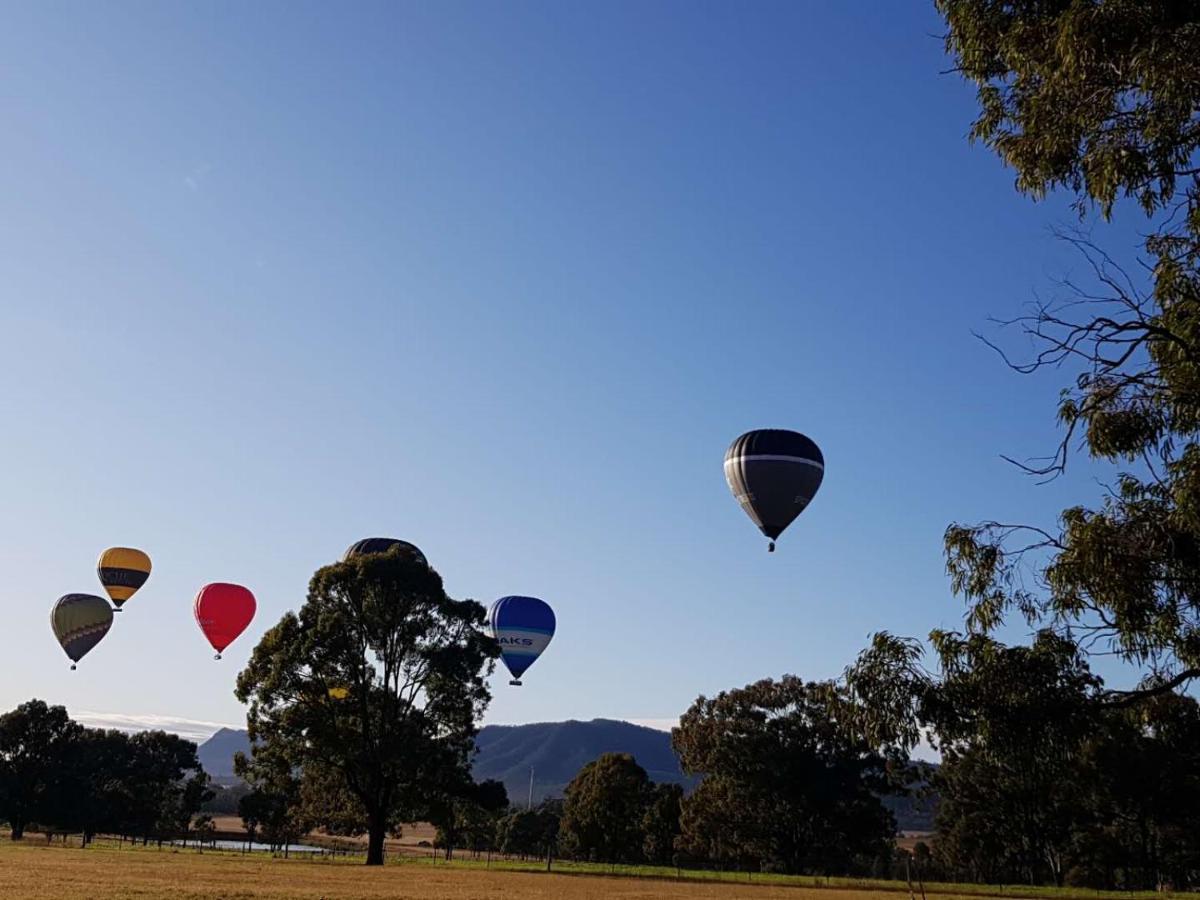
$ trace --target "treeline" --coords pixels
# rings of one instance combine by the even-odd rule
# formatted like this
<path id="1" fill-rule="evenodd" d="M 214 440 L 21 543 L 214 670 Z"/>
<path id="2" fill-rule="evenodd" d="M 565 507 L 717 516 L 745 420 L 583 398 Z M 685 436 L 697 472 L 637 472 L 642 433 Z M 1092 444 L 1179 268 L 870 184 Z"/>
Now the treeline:
<path id="1" fill-rule="evenodd" d="M 909 685 L 914 718 L 942 750 L 942 763 L 930 780 L 939 802 L 927 868 L 931 877 L 957 881 L 1046 883 L 1128 890 L 1200 886 L 1200 704 L 1190 696 L 1164 689 L 1131 705 L 1105 689 L 1074 643 L 1043 631 L 1029 647 L 1007 647 L 985 637 L 943 638 L 940 650 L 949 666 L 941 679 Z M 870 668 L 878 659 L 868 650 L 855 669 Z M 873 686 L 893 693 L 897 684 Z"/>
<path id="2" fill-rule="evenodd" d="M 942 641 L 948 671 L 939 679 L 906 681 L 881 665 L 881 646 L 865 651 L 843 682 L 806 683 L 791 676 L 696 700 L 672 736 L 686 773 L 703 777 L 688 797 L 677 784 L 654 784 L 630 754 L 607 754 L 583 767 L 565 790 L 565 797 L 531 810 L 506 810 L 495 796 L 489 807 L 463 801 L 444 807 L 436 842 L 449 858 L 454 848 L 527 857 L 793 873 L 1000 883 L 1055 884 L 1120 890 L 1187 889 L 1200 885 L 1200 704 L 1192 697 L 1165 689 L 1133 706 L 1112 701 L 1073 643 L 1043 632 L 1029 647 L 1009 647 L 980 636 Z M 916 793 L 937 797 L 935 831 L 910 853 L 895 846 L 896 824 L 884 800 Z M 942 751 L 943 762 L 935 767 L 909 761 L 904 742 L 880 730 L 880 688 L 913 714 L 909 723 Z"/>
<path id="3" fill-rule="evenodd" d="M 436 820 L 438 845 L 449 857 L 455 847 L 481 852 L 487 850 L 525 857 L 558 857 L 605 863 L 712 867 L 775 872 L 893 876 L 898 870 L 893 850 L 895 822 L 880 798 L 903 790 L 908 766 L 892 764 L 856 735 L 849 715 L 852 706 L 845 688 L 832 682 L 808 683 L 789 675 L 777 681 L 766 680 L 710 699 L 701 697 L 683 717 L 672 737 L 686 772 L 704 777 L 688 797 L 678 784 L 654 784 L 632 755 L 609 753 L 584 766 L 565 790 L 565 799 L 545 802 L 536 810 L 507 811 L 462 805 L 453 820 Z"/>
<path id="4" fill-rule="evenodd" d="M 82 834 L 85 846 L 98 834 L 111 834 L 146 842 L 205 836 L 213 829 L 207 817 L 195 818 L 210 794 L 207 777 L 198 762 L 196 744 L 158 730 L 129 735 L 118 731 L 87 728 L 72 720 L 64 708 L 33 699 L 0 717 L 0 818 L 9 824 L 12 840 L 21 840 L 29 831 Z"/>

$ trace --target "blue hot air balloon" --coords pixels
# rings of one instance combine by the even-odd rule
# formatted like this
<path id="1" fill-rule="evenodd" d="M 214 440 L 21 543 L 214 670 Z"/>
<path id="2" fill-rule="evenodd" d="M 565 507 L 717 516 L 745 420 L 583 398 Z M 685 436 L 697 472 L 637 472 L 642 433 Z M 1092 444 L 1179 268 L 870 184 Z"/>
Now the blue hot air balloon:
<path id="1" fill-rule="evenodd" d="M 523 596 L 506 596 L 495 601 L 490 610 L 489 621 L 493 636 L 500 645 L 502 660 L 513 676 L 510 685 L 521 686 L 520 677 L 536 660 L 550 642 L 554 634 L 556 622 L 552 609 L 541 599 Z"/>

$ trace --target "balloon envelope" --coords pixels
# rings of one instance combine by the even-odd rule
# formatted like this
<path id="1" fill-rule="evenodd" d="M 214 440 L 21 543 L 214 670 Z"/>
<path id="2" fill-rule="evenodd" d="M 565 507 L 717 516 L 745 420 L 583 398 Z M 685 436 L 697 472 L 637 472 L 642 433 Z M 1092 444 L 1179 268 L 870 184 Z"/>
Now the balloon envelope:
<path id="1" fill-rule="evenodd" d="M 121 547 L 114 547 L 106 550 L 100 555 L 97 567 L 97 571 L 100 581 L 115 606 L 119 609 L 147 580 L 151 571 L 151 561 L 146 553 L 138 549 Z"/>
<path id="2" fill-rule="evenodd" d="M 113 611 L 108 601 L 96 595 L 72 593 L 62 596 L 54 605 L 51 616 L 52 630 L 67 655 L 75 664 L 104 638 L 113 623 Z"/>
<path id="3" fill-rule="evenodd" d="M 194 612 L 197 623 L 219 656 L 245 629 L 253 619 L 256 609 L 255 596 L 246 588 L 237 584 L 214 583 L 205 586 L 198 592 L 194 604 Z"/>
<path id="4" fill-rule="evenodd" d="M 343 561 L 349 560 L 355 556 L 387 552 L 397 546 L 402 547 L 404 553 L 410 554 L 424 565 L 428 565 L 427 559 L 419 548 L 409 542 L 400 539 L 381 537 L 374 537 L 360 540 L 351 545 L 344 554 Z"/>
<path id="5" fill-rule="evenodd" d="M 773 542 L 807 506 L 816 493 L 823 479 L 824 463 L 822 452 L 810 438 L 796 432 L 772 428 L 747 432 L 734 441 L 727 450 L 724 463 L 725 474 L 731 492 L 754 523 Z"/>
<path id="6" fill-rule="evenodd" d="M 549 644 L 555 631 L 556 623 L 555 615 L 549 605 L 537 598 L 521 596 L 507 596 L 497 600 L 490 609 L 489 622 L 493 636 L 500 645 L 502 660 L 514 677 L 512 684 L 520 684 L 519 678 L 536 660 Z"/>

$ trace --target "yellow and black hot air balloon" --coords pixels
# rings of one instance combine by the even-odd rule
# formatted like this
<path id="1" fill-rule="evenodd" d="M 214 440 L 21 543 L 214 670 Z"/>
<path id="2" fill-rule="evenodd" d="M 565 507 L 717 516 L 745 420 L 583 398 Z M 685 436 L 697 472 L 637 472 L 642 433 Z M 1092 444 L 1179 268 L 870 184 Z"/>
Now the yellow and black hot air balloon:
<path id="1" fill-rule="evenodd" d="M 100 580 L 117 611 L 147 580 L 151 571 L 151 561 L 146 553 L 138 549 L 122 547 L 114 547 L 106 550 L 101 554 L 97 566 L 97 572 Z"/>

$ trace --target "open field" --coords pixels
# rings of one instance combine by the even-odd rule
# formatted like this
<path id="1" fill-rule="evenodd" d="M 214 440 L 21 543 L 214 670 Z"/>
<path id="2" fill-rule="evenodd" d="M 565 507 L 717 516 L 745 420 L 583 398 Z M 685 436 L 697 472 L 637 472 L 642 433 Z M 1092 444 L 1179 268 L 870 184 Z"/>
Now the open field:
<path id="1" fill-rule="evenodd" d="M 389 837 L 384 841 L 387 855 L 429 856 L 436 833 L 435 828 L 427 822 L 405 823 L 400 838 Z M 341 848 L 350 847 L 361 847 L 365 853 L 367 836 L 330 836 L 317 831 L 300 837 L 298 842 L 320 846 Z M 246 835 L 242 820 L 235 816 L 214 816 L 213 823 L 221 837 L 234 840 L 244 840 Z"/>
<path id="2" fill-rule="evenodd" d="M 99 846 L 86 849 L 31 843 L 0 846 L 0 897 L 39 900 L 282 900 L 374 900 L 391 897 L 400 900 L 473 900 L 477 898 L 566 898 L 570 900 L 649 900 L 653 898 L 731 898 L 751 896 L 760 900 L 802 900 L 807 892 L 790 888 L 724 884 L 680 883 L 617 877 L 562 875 L 412 863 L 369 869 L 357 863 L 273 859 L 264 855 L 248 857 L 233 853 L 115 849 Z M 847 900 L 866 900 L 871 894 L 839 895 Z"/>
<path id="3" fill-rule="evenodd" d="M 451 864 L 409 860 L 375 869 L 363 867 L 360 860 L 286 860 L 228 852 L 163 850 L 96 845 L 84 850 L 76 846 L 48 845 L 37 840 L 16 844 L 0 842 L 0 897 L 39 900 L 318 900 L 468 900 L 512 897 L 581 900 L 612 898 L 616 900 L 751 898 L 755 900 L 897 900 L 898 892 L 908 893 L 904 884 L 755 876 L 750 884 L 745 874 L 692 873 L 696 880 L 677 881 L 666 876 L 674 870 L 618 869 L 615 875 L 602 874 L 604 867 L 555 863 L 562 871 L 547 875 L 533 863 L 495 862 L 490 869 L 469 860 Z M 1170 894 L 1105 894 L 1100 892 L 965 885 L 926 886 L 929 896 L 945 900 L 977 896 L 1051 898 L 1058 900 L 1093 900 L 1097 898 L 1166 898 Z"/>

